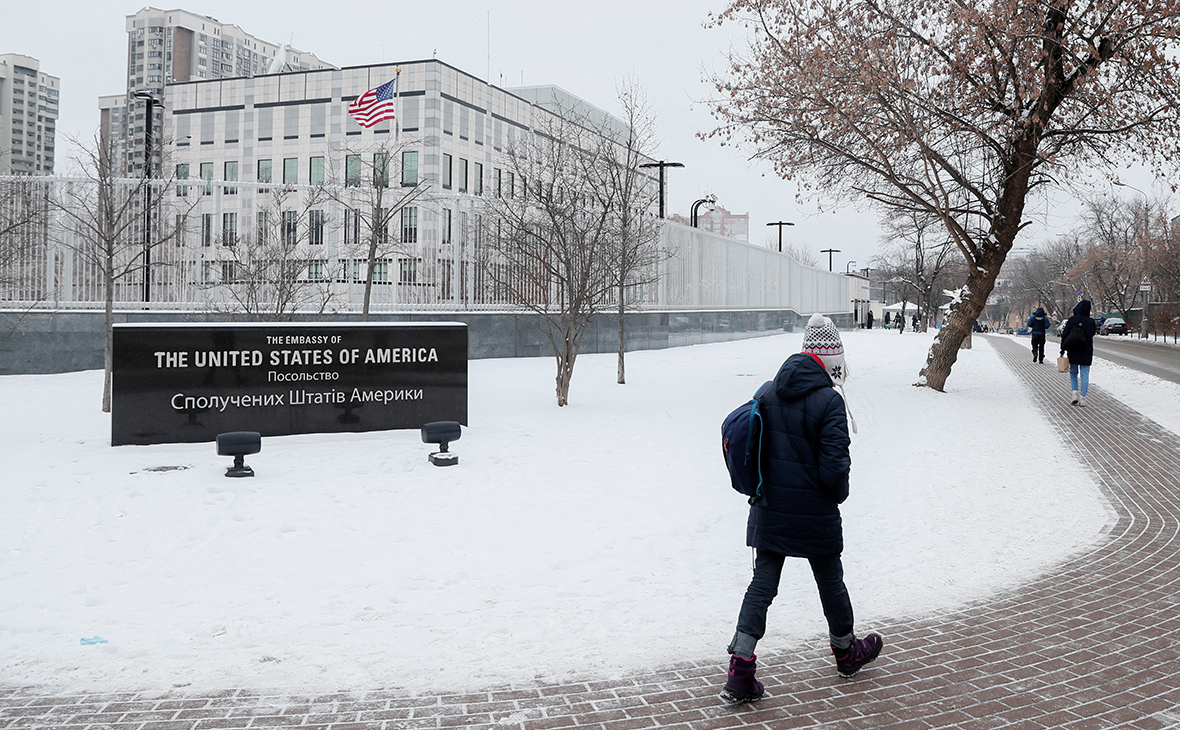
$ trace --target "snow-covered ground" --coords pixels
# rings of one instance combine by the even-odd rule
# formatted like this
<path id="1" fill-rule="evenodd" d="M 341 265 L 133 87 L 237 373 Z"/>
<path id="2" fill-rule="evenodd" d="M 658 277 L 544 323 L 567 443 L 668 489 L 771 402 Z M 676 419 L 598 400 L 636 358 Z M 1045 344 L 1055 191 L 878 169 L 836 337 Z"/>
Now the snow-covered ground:
<path id="1" fill-rule="evenodd" d="M 720 453 L 720 422 L 801 345 L 799 333 L 627 355 L 628 385 L 616 386 L 614 355 L 579 357 L 568 408 L 555 407 L 551 358 L 471 361 L 470 426 L 452 447 L 462 462 L 452 469 L 430 466 L 417 431 L 267 438 L 261 453 L 247 458 L 258 477 L 228 480 L 212 443 L 110 448 L 109 419 L 99 411 L 101 372 L 0 377 L 0 684 L 95 690 L 246 687 L 316 691 L 381 687 L 458 691 L 502 684 L 614 675 L 686 659 L 716 657 L 720 667 L 750 570 L 750 550 L 744 546 L 746 501 L 729 488 Z M 1090 477 L 1075 465 L 1022 386 L 984 341 L 962 353 L 944 395 L 913 385 L 933 335 L 876 330 L 843 333 L 851 375 L 845 391 L 860 432 L 853 437 L 852 496 L 845 505 L 846 577 L 862 631 L 886 618 L 943 610 L 1033 577 L 1099 540 L 1114 515 Z M 822 654 L 827 633 L 807 564 L 790 560 L 762 649 L 810 640 Z M 1152 391 L 1134 407 L 1177 413 L 1180 393 L 1103 365 L 1095 371 L 1094 384 L 1115 392 Z"/>

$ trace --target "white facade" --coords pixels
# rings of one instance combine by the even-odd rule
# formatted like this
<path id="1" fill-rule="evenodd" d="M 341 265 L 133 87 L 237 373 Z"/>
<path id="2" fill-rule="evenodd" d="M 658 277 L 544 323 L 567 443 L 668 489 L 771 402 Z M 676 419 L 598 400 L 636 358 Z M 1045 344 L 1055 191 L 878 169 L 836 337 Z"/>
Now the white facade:
<path id="1" fill-rule="evenodd" d="M 0 54 L 0 175 L 20 174 L 35 175 L 50 175 L 54 172 L 56 123 L 59 115 L 60 79 L 40 71 L 37 59 L 18 54 Z"/>

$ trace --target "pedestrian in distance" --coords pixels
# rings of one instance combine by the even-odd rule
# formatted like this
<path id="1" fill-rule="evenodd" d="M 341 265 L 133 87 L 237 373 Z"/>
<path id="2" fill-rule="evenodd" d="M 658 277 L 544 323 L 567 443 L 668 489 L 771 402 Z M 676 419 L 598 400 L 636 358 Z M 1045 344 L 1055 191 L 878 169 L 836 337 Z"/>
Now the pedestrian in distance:
<path id="1" fill-rule="evenodd" d="M 873 312 L 870 310 L 867 315 L 867 329 L 873 329 L 874 317 Z M 885 324 L 888 325 L 888 313 L 886 313 L 886 317 Z"/>
<path id="2" fill-rule="evenodd" d="M 1096 331 L 1096 325 L 1091 316 L 1091 301 L 1082 299 L 1075 305 L 1072 316 L 1067 320 L 1061 335 L 1061 356 L 1068 356 L 1071 388 L 1071 405 L 1085 406 L 1085 400 L 1088 390 L 1090 372 L 1093 356 L 1093 341 Z"/>
<path id="3" fill-rule="evenodd" d="M 731 654 L 727 683 L 720 697 L 731 703 L 754 702 L 764 697 L 764 687 L 756 678 L 756 644 L 765 635 L 768 608 L 777 594 L 783 566 L 787 556 L 808 559 L 818 589 L 838 675 L 850 678 L 880 654 L 883 638 L 874 632 L 860 639 L 855 635 L 853 608 L 844 580 L 841 559 L 844 545 L 839 505 L 849 497 L 850 446 L 847 405 L 835 386 L 842 387 L 848 375 L 841 338 L 830 318 L 814 313 L 805 327 L 802 351 L 786 359 L 759 405 L 762 421 L 762 495 L 750 503 L 746 543 L 755 550 L 754 573 L 742 603 L 735 633 L 727 651 Z"/>
<path id="4" fill-rule="evenodd" d="M 1033 315 L 1028 318 L 1026 325 L 1030 331 L 1033 360 L 1034 363 L 1044 363 L 1044 348 L 1046 340 L 1046 334 L 1050 325 L 1049 318 L 1042 307 L 1038 306 Z"/>
<path id="5" fill-rule="evenodd" d="M 919 331 L 919 318 L 917 314 L 912 316 L 912 325 L 914 333 Z"/>

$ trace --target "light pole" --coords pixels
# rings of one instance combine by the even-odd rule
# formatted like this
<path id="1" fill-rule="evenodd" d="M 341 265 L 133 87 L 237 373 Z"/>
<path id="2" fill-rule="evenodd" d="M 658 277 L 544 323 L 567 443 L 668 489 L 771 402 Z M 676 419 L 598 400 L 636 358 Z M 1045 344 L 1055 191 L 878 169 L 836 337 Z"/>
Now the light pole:
<path id="1" fill-rule="evenodd" d="M 706 205 L 709 212 L 714 210 L 717 199 L 714 194 L 710 194 L 694 202 L 691 209 L 691 227 L 698 228 L 698 210 L 701 205 Z"/>
<path id="2" fill-rule="evenodd" d="M 782 231 L 784 226 L 792 226 L 796 225 L 792 222 L 777 221 L 779 222 L 775 222 L 767 223 L 767 227 L 778 226 L 778 251 L 782 253 Z"/>
<path id="3" fill-rule="evenodd" d="M 837 252 L 841 251 L 838 249 L 827 249 L 819 251 L 822 253 L 827 253 L 829 256 L 829 269 L 830 273 L 833 269 L 832 255 Z"/>
<path id="4" fill-rule="evenodd" d="M 152 191 L 151 180 L 153 176 L 152 158 L 154 109 L 156 102 L 155 96 L 147 91 L 134 92 L 134 98 L 145 100 L 146 105 L 144 173 L 145 185 L 145 199 L 143 245 L 144 272 L 143 299 L 145 303 L 150 302 L 151 268 L 151 223 Z"/>
<path id="5" fill-rule="evenodd" d="M 846 263 L 846 275 L 850 275 L 851 274 L 850 267 L 857 262 L 854 260 L 852 260 Z"/>
<path id="6" fill-rule="evenodd" d="M 638 166 L 641 168 L 659 168 L 658 184 L 659 196 L 659 219 L 665 219 L 665 168 L 684 167 L 683 163 L 673 162 L 661 161 L 663 160 L 652 163 L 645 163 Z"/>

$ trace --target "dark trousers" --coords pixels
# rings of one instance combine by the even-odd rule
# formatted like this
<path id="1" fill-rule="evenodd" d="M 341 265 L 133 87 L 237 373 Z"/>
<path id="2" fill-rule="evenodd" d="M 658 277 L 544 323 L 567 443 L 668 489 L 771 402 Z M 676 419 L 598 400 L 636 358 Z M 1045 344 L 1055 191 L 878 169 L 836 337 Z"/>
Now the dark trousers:
<path id="1" fill-rule="evenodd" d="M 1046 338 L 1045 334 L 1033 334 L 1031 337 L 1032 350 L 1034 361 L 1043 363 Z"/>
<path id="2" fill-rule="evenodd" d="M 737 625 L 737 632 L 760 639 L 765 635 L 767 611 L 777 594 L 782 569 L 786 556 L 763 550 L 757 550 L 754 575 L 744 597 Z M 818 588 L 824 614 L 828 624 L 830 636 L 834 640 L 850 636 L 853 632 L 854 624 L 853 609 L 843 579 L 842 564 L 839 555 L 808 559 Z"/>

